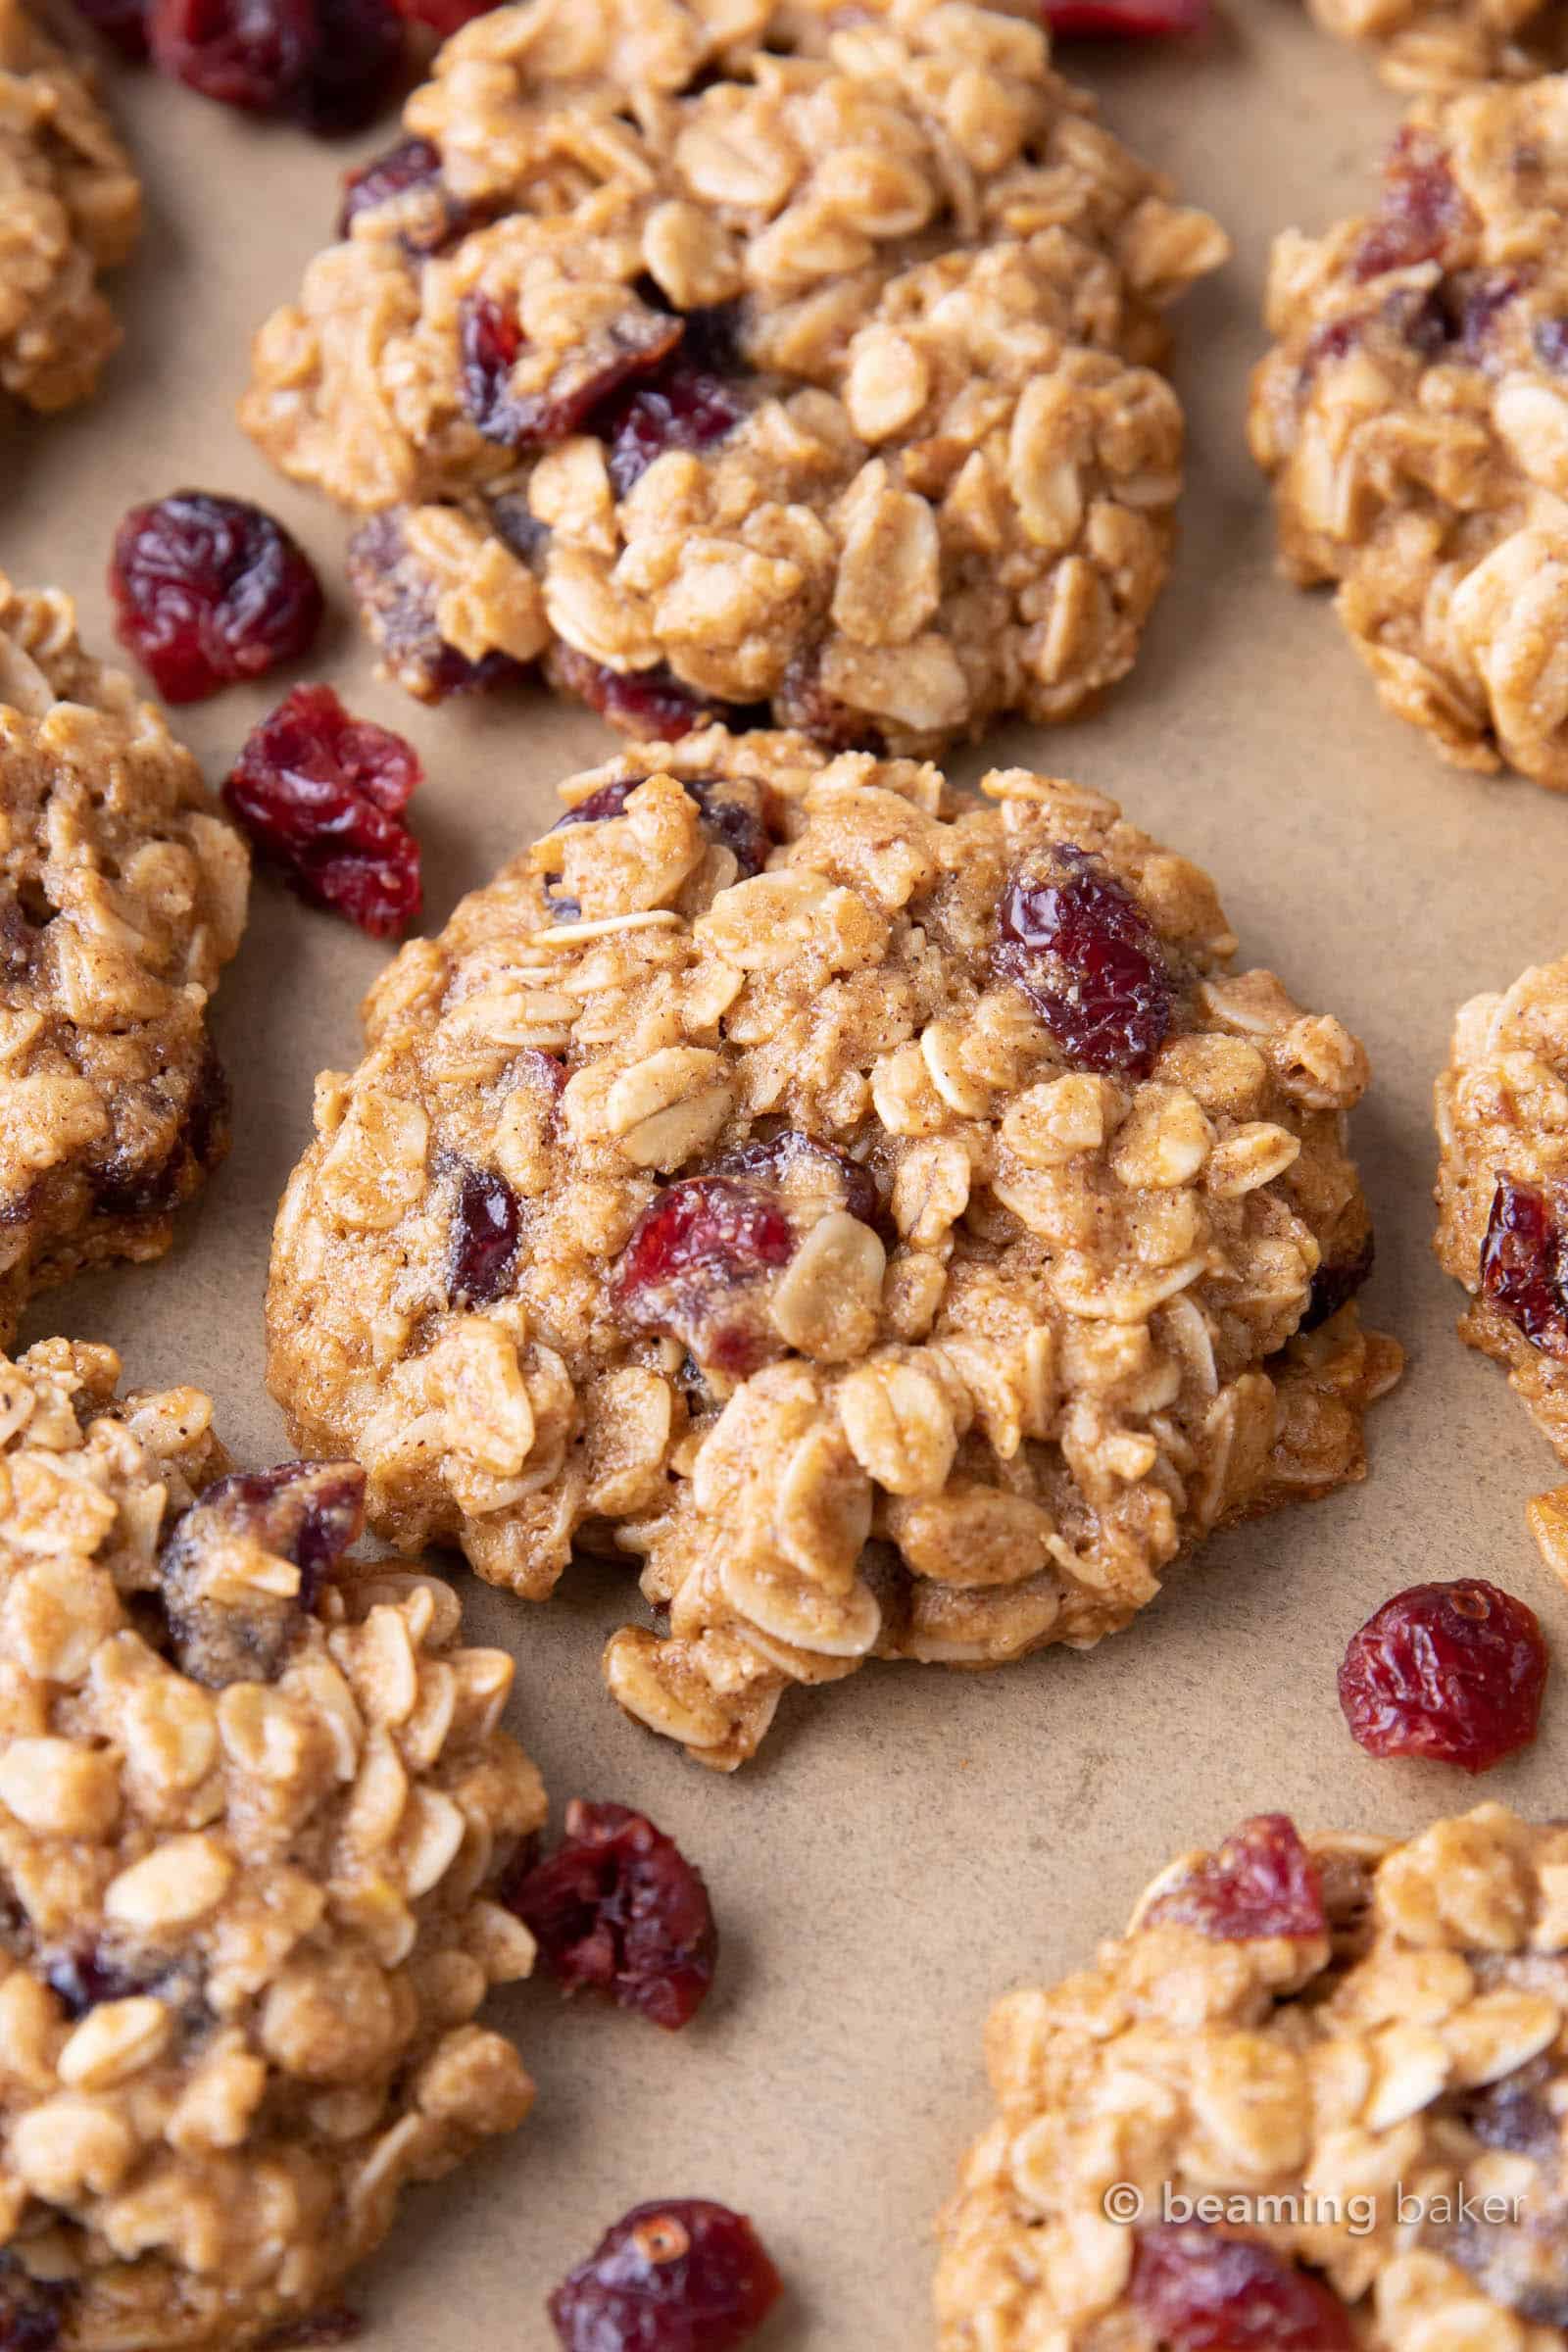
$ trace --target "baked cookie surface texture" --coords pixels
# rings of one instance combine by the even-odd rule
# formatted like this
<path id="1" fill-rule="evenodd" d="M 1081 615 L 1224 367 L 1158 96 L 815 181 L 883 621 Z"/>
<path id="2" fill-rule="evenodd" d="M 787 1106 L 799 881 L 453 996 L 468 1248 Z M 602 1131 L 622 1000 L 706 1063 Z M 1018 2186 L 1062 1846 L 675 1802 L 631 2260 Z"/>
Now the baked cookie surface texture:
<path id="1" fill-rule="evenodd" d="M 300 298 L 262 328 L 241 419 L 275 464 L 363 516 L 349 569 L 388 670 L 420 697 L 492 682 L 542 656 L 548 677 L 630 734 L 656 738 L 737 713 L 805 728 L 835 747 L 933 751 L 1004 710 L 1062 717 L 1126 671 L 1167 567 L 1181 468 L 1182 413 L 1160 373 L 1163 308 L 1227 251 L 1215 222 L 1179 205 L 1051 68 L 1045 33 L 1022 13 L 945 0 L 527 0 L 467 25 L 405 111 L 409 137 L 349 188 L 339 239 L 309 267 Z"/>
<path id="2" fill-rule="evenodd" d="M 1396 89 L 1417 90 L 1453 88 L 1488 79 L 1528 79 L 1568 65 L 1568 13 L 1558 0 L 1308 0 L 1314 18 L 1334 36 L 1367 45 L 1386 80 Z"/>
<path id="3" fill-rule="evenodd" d="M 723 1767 L 755 1748 L 785 1687 L 845 1676 L 869 1654 L 987 1666 L 1055 1640 L 1084 1645 L 1127 1623 L 1176 1557 L 1215 1524 L 1361 1475 L 1361 1409 L 1397 1375 L 1398 1349 L 1358 1331 L 1352 1298 L 1371 1260 L 1367 1211 L 1344 1134 L 1367 1062 L 1337 1019 L 1302 1010 L 1269 972 L 1229 970 L 1234 945 L 1209 880 L 1086 790 L 1013 769 L 986 778 L 987 802 L 958 802 L 929 765 L 820 752 L 800 736 L 711 732 L 624 756 L 564 787 L 567 815 L 458 910 L 442 937 L 407 946 L 366 1001 L 367 1059 L 318 1082 L 317 1131 L 280 1207 L 269 1301 L 270 1380 L 300 1446 L 363 1461 L 371 1524 L 404 1545 L 455 1541 L 482 1575 L 531 1597 L 551 1592 L 576 1542 L 631 1551 L 668 1633 L 627 1629 L 610 1643 L 606 1673 L 623 1707 Z"/>

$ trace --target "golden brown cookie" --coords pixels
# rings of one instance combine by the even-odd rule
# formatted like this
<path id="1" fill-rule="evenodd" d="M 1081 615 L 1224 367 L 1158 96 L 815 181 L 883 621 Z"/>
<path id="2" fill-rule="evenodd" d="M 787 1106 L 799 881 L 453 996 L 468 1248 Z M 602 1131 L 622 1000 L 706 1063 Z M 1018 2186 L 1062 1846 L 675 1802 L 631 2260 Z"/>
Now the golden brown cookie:
<path id="1" fill-rule="evenodd" d="M 1308 0 L 1314 17 L 1330 34 L 1368 46 L 1386 81 L 1403 90 L 1448 89 L 1487 79 L 1528 79 L 1568 64 L 1568 17 L 1559 0 Z"/>

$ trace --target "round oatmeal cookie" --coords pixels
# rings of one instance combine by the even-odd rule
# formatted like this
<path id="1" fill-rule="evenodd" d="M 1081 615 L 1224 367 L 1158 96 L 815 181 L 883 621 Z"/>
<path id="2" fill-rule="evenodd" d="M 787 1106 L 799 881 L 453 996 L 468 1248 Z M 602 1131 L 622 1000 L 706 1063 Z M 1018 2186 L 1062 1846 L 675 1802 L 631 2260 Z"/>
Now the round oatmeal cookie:
<path id="1" fill-rule="evenodd" d="M 1568 11 L 1561 0 L 1307 0 L 1314 18 L 1331 35 L 1369 46 L 1384 78 L 1395 88 L 1412 91 L 1452 88 L 1489 79 L 1529 79 L 1568 64 Z"/>
<path id="2" fill-rule="evenodd" d="M 152 1259 L 169 1249 L 173 1211 L 196 1193 L 228 1147 L 228 1092 L 205 1023 L 209 996 L 241 936 L 250 871 L 244 843 L 208 796 L 194 760 L 124 677 L 82 652 L 71 600 L 56 591 L 16 591 L 0 572 L 0 1345 L 8 1344 L 27 1297 L 74 1272 L 121 1258 Z"/>
<path id="3" fill-rule="evenodd" d="M 549 679 L 635 737 L 668 736 L 736 713 L 803 728 L 834 747 L 931 752 L 1005 710 L 1058 719 L 1125 672 L 1166 570 L 1181 468 L 1182 415 L 1157 362 L 1163 307 L 1228 250 L 1214 221 L 1185 208 L 1097 122 L 1091 101 L 1052 72 L 1046 32 L 1016 8 L 922 0 L 529 0 L 476 20 L 450 41 L 406 112 L 407 140 L 350 180 L 338 241 L 310 266 L 301 297 L 262 328 L 242 421 L 280 467 L 368 517 L 351 546 L 351 576 L 390 674 L 423 698 L 496 680 L 542 656 Z"/>
<path id="4" fill-rule="evenodd" d="M 966 2156 L 956 2196 L 939 2220 L 939 2352 L 1186 2352 L 1242 2344 L 1313 2352 L 1557 2352 L 1568 2325 L 1568 1828 L 1533 1826 L 1492 1803 L 1400 1842 L 1338 1836 L 1301 1838 L 1283 1814 L 1249 1821 L 1214 1853 L 1184 1856 L 1146 1894 L 1124 1938 L 1102 1944 L 1092 1967 L 1053 1987 L 1012 1991 L 992 2012 L 985 2039 L 999 2117 Z"/>
<path id="5" fill-rule="evenodd" d="M 127 260 L 140 229 L 141 193 L 131 163 L 102 108 L 90 64 L 46 32 L 40 17 L 17 0 L 0 0 L 0 389 L 39 412 L 64 409 L 91 394 L 121 332 L 97 282 L 100 273 Z"/>
<path id="6" fill-rule="evenodd" d="M 303 2321 L 387 2231 L 402 2187 L 436 2176 L 527 2113 L 532 2086 L 512 2044 L 472 2022 L 489 1985 L 528 1974 L 533 1940 L 494 1898 L 497 1873 L 547 1809 L 536 1771 L 498 1723 L 514 1675 L 508 1656 L 458 1644 L 460 1606 L 442 1580 L 342 1558 L 362 1527 L 363 1475 L 352 1465 L 303 1462 L 227 1476 L 207 1397 L 191 1388 L 116 1396 L 120 1362 L 111 1349 L 53 1340 L 0 1368 L 0 2344 L 26 2352 L 250 2346 Z"/>
<path id="7" fill-rule="evenodd" d="M 1416 105 L 1388 156 L 1380 210 L 1343 221 L 1316 241 L 1289 231 L 1274 247 L 1267 320 L 1279 343 L 1255 373 L 1250 422 L 1255 458 L 1274 481 L 1284 569 L 1300 584 L 1338 582 L 1337 610 L 1389 708 L 1430 733 L 1450 762 L 1489 771 L 1506 763 L 1551 789 L 1568 789 L 1568 670 L 1560 657 L 1568 605 L 1568 74 Z"/>
<path id="8" fill-rule="evenodd" d="M 868 1654 L 988 1666 L 1055 1640 L 1087 1646 L 1153 1597 L 1161 1571 L 1213 1525 L 1362 1475 L 1361 1409 L 1396 1376 L 1398 1350 L 1358 1331 L 1351 1298 L 1371 1260 L 1367 1210 L 1345 1142 L 1345 1115 L 1367 1082 L 1363 1051 L 1334 1018 L 1303 1012 L 1269 972 L 1230 973 L 1234 945 L 1209 880 L 1078 787 L 1013 769 L 985 779 L 991 805 L 954 802 L 931 766 L 816 750 L 802 737 L 710 732 L 628 754 L 564 787 L 566 816 L 458 909 L 442 937 L 406 946 L 366 1002 L 367 1059 L 318 1082 L 317 1131 L 280 1207 L 270 1295 L 270 1380 L 299 1443 L 363 1461 L 372 1525 L 402 1544 L 456 1540 L 482 1576 L 535 1598 L 553 1590 L 573 1543 L 632 1551 L 668 1631 L 624 1630 L 606 1653 L 611 1690 L 629 1712 L 725 1769 L 754 1750 L 785 1687 L 846 1676 Z"/>

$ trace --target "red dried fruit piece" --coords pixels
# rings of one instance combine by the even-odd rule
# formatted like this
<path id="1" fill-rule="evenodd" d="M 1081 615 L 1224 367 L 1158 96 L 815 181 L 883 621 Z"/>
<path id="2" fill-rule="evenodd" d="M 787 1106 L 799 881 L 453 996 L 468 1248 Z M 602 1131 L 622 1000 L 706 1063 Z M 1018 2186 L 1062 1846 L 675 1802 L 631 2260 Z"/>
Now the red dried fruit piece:
<path id="1" fill-rule="evenodd" d="M 458 693 L 484 692 L 522 677 L 523 665 L 505 653 L 491 652 L 475 662 L 461 654 L 441 636 L 435 620 L 438 598 L 436 584 L 408 545 L 399 510 L 389 510 L 373 516 L 349 538 L 346 568 L 365 622 L 401 686 L 420 700 L 436 702 Z"/>
<path id="2" fill-rule="evenodd" d="M 431 142 L 417 137 L 405 139 L 345 175 L 336 231 L 340 238 L 348 236 L 356 217 L 400 202 L 398 239 L 406 252 L 422 256 L 437 252 L 470 226 L 477 217 L 472 207 L 453 195 L 443 182 L 441 154 Z M 417 206 L 402 201 L 419 197 Z"/>
<path id="3" fill-rule="evenodd" d="M 118 609 L 116 636 L 150 673 L 161 695 L 172 704 L 204 699 L 230 682 L 254 679 L 306 653 L 316 638 L 324 609 L 320 584 L 305 552 L 281 523 L 249 502 L 196 491 L 181 491 L 128 512 L 116 534 L 108 581 Z"/>
<path id="4" fill-rule="evenodd" d="M 319 36 L 314 0 L 151 0 L 148 27 L 150 52 L 159 70 L 219 102 L 247 112 L 275 112 L 297 91 L 318 55 Z"/>
<path id="5" fill-rule="evenodd" d="M 1160 37 L 1197 31 L 1206 27 L 1210 13 L 1209 0 L 1043 0 L 1044 16 L 1054 35 L 1063 38 L 1116 38 Z"/>
<path id="6" fill-rule="evenodd" d="M 1327 1933 L 1327 1921 L 1319 1871 L 1288 1816 L 1268 1813 L 1249 1819 L 1214 1853 L 1206 1855 L 1192 1874 L 1155 1899 L 1145 1914 L 1145 1924 L 1163 1923 L 1187 1925 L 1216 1939 L 1241 1941 L 1272 1936 L 1312 1937 Z"/>
<path id="7" fill-rule="evenodd" d="M 731 850 L 736 859 L 739 878 L 750 878 L 761 870 L 773 840 L 765 824 L 765 788 L 747 779 L 715 778 L 680 778 L 684 792 L 698 805 L 704 829 L 713 841 Z M 607 784 L 568 810 L 550 829 L 553 833 L 577 824 L 602 821 L 620 815 L 639 779 L 623 779 Z"/>
<path id="8" fill-rule="evenodd" d="M 422 903 L 419 847 L 400 814 L 423 776 L 414 748 L 392 731 L 353 718 L 328 686 L 299 687 L 252 732 L 222 789 L 222 799 L 260 851 L 306 902 L 339 912 L 373 937 L 390 936 L 418 914 Z"/>
<path id="9" fill-rule="evenodd" d="M 453 1304 L 466 1309 L 486 1305 L 503 1295 L 514 1260 L 520 1225 L 520 1205 L 512 1186 L 496 1171 L 464 1165 L 460 1175 L 450 1243 L 449 1293 Z"/>
<path id="10" fill-rule="evenodd" d="M 1548 1198 L 1539 1188 L 1499 1172 L 1481 1252 L 1479 1272 L 1481 1296 L 1510 1321 L 1541 1351 L 1557 1358 L 1568 1358 L 1568 1271 L 1563 1233 Z"/>
<path id="11" fill-rule="evenodd" d="M 1100 860 L 1071 843 L 1056 845 L 1012 877 L 1001 902 L 995 968 L 1027 996 L 1073 1062 L 1093 1070 L 1147 1077 L 1171 1023 L 1176 991 L 1157 937 L 1138 902 Z"/>
<path id="12" fill-rule="evenodd" d="M 630 1331 L 677 1336 L 700 1363 L 741 1379 L 784 1348 L 749 1295 L 767 1274 L 789 1262 L 798 1245 L 793 1227 L 778 1203 L 758 1184 L 722 1176 L 704 1176 L 669 1185 L 644 1210 L 615 1268 L 610 1296 L 617 1319 Z"/>
<path id="13" fill-rule="evenodd" d="M 135 1968 L 94 1940 L 84 1939 L 50 1955 L 44 1969 L 45 1979 L 74 2021 L 101 2003 L 147 1994 L 161 1982 L 169 1967 L 168 1961 L 149 1972 Z"/>
<path id="14" fill-rule="evenodd" d="M 703 1876 L 647 1817 L 618 1804 L 593 1804 L 576 1798 L 567 1806 L 564 1841 L 554 1854 L 514 1875 L 503 1890 L 503 1901 L 532 1932 L 552 1972 L 568 1988 L 593 1987 L 670 2032 L 687 2024 L 710 1989 L 717 1955 L 717 1933 Z"/>
<path id="15" fill-rule="evenodd" d="M 748 2219 L 712 2201 L 681 2199 L 647 2203 L 632 2209 L 606 2233 L 590 2258 L 575 2268 L 549 2299 L 548 2311 L 565 2352 L 736 2352 L 762 2323 L 782 2292 L 781 2278 Z"/>
<path id="16" fill-rule="evenodd" d="M 1548 1668 L 1548 1654 L 1537 1616 L 1526 1604 L 1480 1578 L 1414 1586 L 1389 1599 L 1350 1639 L 1339 1671 L 1339 1698 L 1350 1733 L 1374 1756 L 1423 1757 L 1481 1773 L 1535 1740 Z"/>
<path id="17" fill-rule="evenodd" d="M 173 1522 L 161 1547 L 158 1564 L 159 1590 L 176 1661 L 190 1678 L 216 1690 L 237 1681 L 270 1680 L 281 1669 L 301 1620 L 311 1610 L 323 1583 L 363 1529 L 365 1475 L 356 1465 L 293 1460 L 264 1472 L 234 1474 L 216 1482 Z M 245 1608 L 214 1602 L 207 1591 L 212 1552 L 237 1541 L 250 1541 L 299 1569 L 298 1591 L 291 1596 L 276 1595 L 254 1589 Z"/>
<path id="18" fill-rule="evenodd" d="M 514 391 L 510 377 L 526 342 L 519 319 L 488 294 L 466 295 L 460 307 L 461 394 L 466 413 L 483 435 L 514 450 L 544 449 L 580 430 L 591 413 L 630 378 L 656 369 L 678 344 L 684 331 L 680 319 L 646 310 L 619 319 L 563 362 L 546 389 L 520 396 Z"/>
<path id="19" fill-rule="evenodd" d="M 588 427 L 607 443 L 607 466 L 616 498 L 623 498 L 657 458 L 671 450 L 699 454 L 722 442 L 742 419 L 746 408 L 731 385 L 720 376 L 675 358 L 649 382 L 639 383 L 590 418 Z"/>
<path id="20" fill-rule="evenodd" d="M 1316 1329 L 1344 1307 L 1362 1288 L 1373 1270 L 1375 1254 L 1374 1238 L 1370 1230 L 1349 1255 L 1340 1262 L 1320 1264 L 1312 1279 L 1306 1308 L 1298 1327 L 1299 1332 L 1306 1333 Z"/>
<path id="21" fill-rule="evenodd" d="M 500 4 L 500 0 L 394 0 L 405 21 L 426 28 L 444 41 L 469 22 Z"/>
<path id="22" fill-rule="evenodd" d="M 785 1130 L 771 1137 L 750 1142 L 712 1163 L 710 1174 L 744 1176 L 782 1190 L 793 1186 L 804 1194 L 834 1193 L 845 1211 L 865 1223 L 875 1225 L 881 1207 L 873 1175 L 843 1150 L 796 1130 Z"/>
<path id="23" fill-rule="evenodd" d="M 148 0 L 76 0 L 78 12 L 99 35 L 109 42 L 129 63 L 143 63 L 148 55 Z"/>
<path id="24" fill-rule="evenodd" d="M 622 732 L 641 740 L 675 742 L 702 726 L 717 722 L 727 724 L 733 732 L 744 732 L 757 718 L 751 707 L 732 707 L 704 696 L 678 679 L 664 663 L 644 671 L 618 672 L 560 641 L 546 658 L 550 675 L 559 690 L 576 697 Z"/>
<path id="25" fill-rule="evenodd" d="M 1153 2225 L 1138 2232 L 1127 2299 L 1149 2324 L 1164 2352 L 1354 2352 L 1355 2339 L 1347 2308 L 1323 2281 L 1257 2241 L 1225 2235 L 1200 2223 Z"/>
<path id="26" fill-rule="evenodd" d="M 1385 167 L 1384 189 L 1379 212 L 1361 238 L 1352 261 L 1353 275 L 1363 282 L 1384 272 L 1442 257 L 1448 244 L 1465 225 L 1469 209 L 1454 180 L 1445 151 L 1429 133 L 1407 125 L 1396 138 Z"/>
<path id="27" fill-rule="evenodd" d="M 193 1082 L 170 1149 L 150 1161 L 121 1144 L 89 1173 L 94 1215 L 122 1218 L 164 1217 L 195 1194 L 205 1175 L 220 1162 L 228 1150 L 230 1099 L 226 1078 L 215 1051 L 209 1046 Z"/>
<path id="28" fill-rule="evenodd" d="M 861 751 L 880 757 L 885 753 L 885 738 L 869 716 L 832 696 L 822 683 L 820 648 L 808 648 L 790 661 L 773 698 L 773 723 L 782 728 L 800 729 L 829 752 Z"/>
<path id="29" fill-rule="evenodd" d="M 327 137 L 346 135 L 366 127 L 384 110 L 403 72 L 406 53 L 404 24 L 389 0 L 314 0 L 317 39 L 310 62 L 297 86 L 285 95 L 286 112 L 313 135 Z"/>

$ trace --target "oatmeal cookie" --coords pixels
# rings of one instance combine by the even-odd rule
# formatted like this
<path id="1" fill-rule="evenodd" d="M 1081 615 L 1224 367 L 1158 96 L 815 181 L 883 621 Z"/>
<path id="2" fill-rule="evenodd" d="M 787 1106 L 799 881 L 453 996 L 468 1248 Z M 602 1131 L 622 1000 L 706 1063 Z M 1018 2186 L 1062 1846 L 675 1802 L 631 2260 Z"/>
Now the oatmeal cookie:
<path id="1" fill-rule="evenodd" d="M 0 1346 L 8 1343 L 26 1298 L 74 1272 L 119 1258 L 156 1258 L 170 1246 L 172 1212 L 196 1192 L 227 1147 L 227 1088 L 205 1027 L 208 997 L 241 936 L 249 864 L 242 841 L 209 799 L 194 760 L 123 676 L 81 651 L 70 600 L 56 592 L 16 592 L 0 573 Z"/>
<path id="2" fill-rule="evenodd" d="M 390 673 L 427 699 L 543 658 L 549 678 L 633 736 L 667 736 L 743 710 L 845 747 L 931 752 L 1007 710 L 1047 721 L 1071 712 L 1127 669 L 1168 564 L 1183 420 L 1157 362 L 1163 306 L 1227 251 L 1216 223 L 1183 207 L 1097 122 L 1091 101 L 1051 71 L 1046 33 L 1021 12 L 934 0 L 528 0 L 474 21 L 448 43 L 405 116 L 410 138 L 350 184 L 341 240 L 311 264 L 300 299 L 262 328 L 242 421 L 280 467 L 369 518 L 352 543 L 351 574 Z"/>
<path id="3" fill-rule="evenodd" d="M 435 2177 L 526 2114 L 532 2087 L 511 2043 L 472 2022 L 489 1985 L 528 1974 L 533 1941 L 493 1897 L 496 1872 L 546 1813 L 535 1769 L 497 1724 L 514 1673 L 504 1653 L 458 1646 L 459 1603 L 440 1579 L 342 1561 L 361 1525 L 363 1475 L 351 1465 L 291 1462 L 270 1472 L 223 1476 L 207 1396 L 189 1388 L 115 1396 L 120 1364 L 111 1349 L 54 1340 L 0 1365 L 0 2338 L 20 2352 L 248 2346 L 301 2321 L 385 2233 L 403 2185 Z"/>
<path id="4" fill-rule="evenodd" d="M 632 1551 L 668 1631 L 623 1630 L 606 1653 L 611 1690 L 629 1712 L 726 1769 L 754 1750 L 785 1687 L 846 1676 L 868 1654 L 988 1666 L 1055 1640 L 1087 1646 L 1153 1597 L 1161 1571 L 1213 1525 L 1362 1475 L 1361 1410 L 1397 1373 L 1397 1349 L 1359 1333 L 1350 1299 L 1371 1259 L 1366 1208 L 1344 1132 L 1368 1074 L 1362 1049 L 1334 1018 L 1301 1011 L 1271 973 L 1228 971 L 1234 945 L 1209 880 L 1086 790 L 1013 769 L 985 779 L 991 805 L 952 803 L 933 767 L 848 752 L 828 760 L 803 737 L 708 733 L 624 756 L 564 787 L 567 815 L 457 911 L 442 937 L 406 946 L 366 1002 L 367 1059 L 318 1081 L 316 1135 L 288 1188 L 277 1224 L 269 1305 L 271 1382 L 299 1443 L 362 1460 L 372 1525 L 404 1545 L 456 1540 L 481 1575 L 534 1598 L 551 1592 L 577 1541 Z"/>
<path id="5" fill-rule="evenodd" d="M 1384 78 L 1394 87 L 1411 91 L 1452 88 L 1487 79 L 1529 79 L 1568 64 L 1568 11 L 1561 0 L 1308 0 L 1313 16 L 1326 31 L 1342 39 L 1364 43 L 1372 49 Z"/>
<path id="6" fill-rule="evenodd" d="M 1250 424 L 1255 457 L 1274 481 L 1284 567 L 1299 584 L 1338 582 L 1337 610 L 1391 710 L 1429 732 L 1449 761 L 1477 769 L 1510 765 L 1552 789 L 1568 789 L 1568 75 L 1418 104 L 1390 153 L 1380 210 L 1343 221 L 1318 241 L 1289 231 L 1274 248 L 1267 319 L 1279 342 L 1255 374 Z"/>
<path id="7" fill-rule="evenodd" d="M 40 412 L 73 406 L 94 390 L 104 364 L 120 342 L 120 330 L 97 282 L 99 273 L 127 260 L 140 227 L 140 187 L 129 159 L 100 104 L 90 66 L 55 41 L 20 0 L 0 0 L 0 388 Z"/>
<path id="8" fill-rule="evenodd" d="M 1159 2346 L 1286 2345 L 1320 2352 L 1556 2352 L 1568 2324 L 1568 2176 L 1562 2137 L 1568 2092 L 1568 1829 L 1532 1826 L 1494 1804 L 1398 1842 L 1333 1836 L 1301 1840 L 1283 1815 L 1250 1821 L 1215 1854 L 1190 1854 L 1154 1883 L 1122 1940 L 1104 1943 L 1091 1968 L 1051 1988 L 1013 1991 L 992 2012 L 985 2043 L 999 2118 L 971 2149 L 941 2224 L 937 2297 L 940 2352 L 1158 2352 Z"/>

